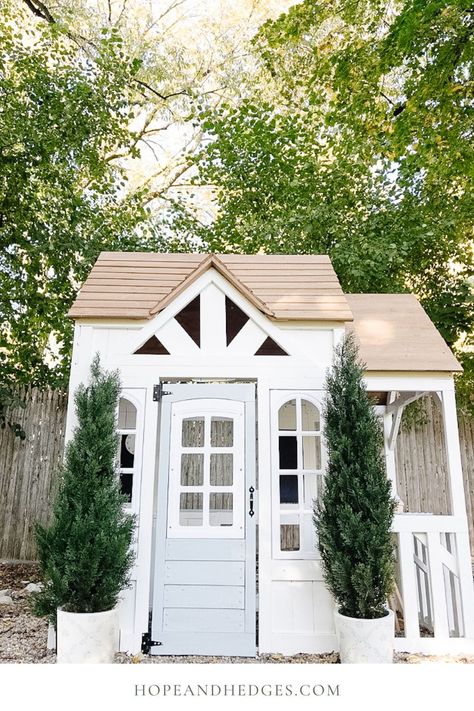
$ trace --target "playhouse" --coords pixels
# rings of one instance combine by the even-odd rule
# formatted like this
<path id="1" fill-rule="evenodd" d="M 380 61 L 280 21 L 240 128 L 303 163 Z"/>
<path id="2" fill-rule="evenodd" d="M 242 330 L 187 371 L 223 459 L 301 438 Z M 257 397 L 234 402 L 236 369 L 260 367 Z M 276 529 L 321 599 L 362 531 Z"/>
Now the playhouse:
<path id="1" fill-rule="evenodd" d="M 402 499 L 394 523 L 403 628 L 395 640 L 396 649 L 440 653 L 474 651 L 474 596 L 453 382 L 459 364 L 413 295 L 344 295 L 328 256 L 101 253 L 69 313 L 75 323 L 67 431 L 69 437 L 75 424 L 72 395 L 79 383 L 87 381 L 91 360 L 98 351 L 104 369 L 119 369 L 123 388 L 118 412 L 120 480 L 131 511 L 137 514 L 136 559 L 130 588 L 124 592 L 120 607 L 120 648 L 128 652 L 149 651 L 153 654 L 254 655 L 257 651 L 289 654 L 304 652 L 320 653 L 338 649 L 333 622 L 333 604 L 322 579 L 312 520 L 312 502 L 320 493 L 326 463 L 322 417 L 325 378 L 335 347 L 347 329 L 354 329 L 366 367 L 366 382 L 384 425 L 386 470 L 397 495 L 396 441 L 404 406 L 426 393 L 432 393 L 443 413 L 451 509 L 444 514 L 405 512 Z"/>

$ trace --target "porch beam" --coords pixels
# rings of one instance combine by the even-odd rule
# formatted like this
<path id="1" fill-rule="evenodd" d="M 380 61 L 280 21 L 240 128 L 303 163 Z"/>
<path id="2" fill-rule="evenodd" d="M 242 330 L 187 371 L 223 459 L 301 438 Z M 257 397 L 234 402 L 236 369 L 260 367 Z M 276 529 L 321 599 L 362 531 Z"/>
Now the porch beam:
<path id="1" fill-rule="evenodd" d="M 386 412 L 389 414 L 394 412 L 400 408 L 405 406 L 418 399 L 426 393 L 423 391 L 417 391 L 415 392 L 405 392 L 400 395 L 387 406 Z"/>
<path id="2" fill-rule="evenodd" d="M 423 396 L 425 392 L 421 391 L 417 391 L 415 392 L 408 392 L 404 393 L 388 404 L 386 408 L 386 414 L 392 416 L 392 420 L 390 432 L 387 441 L 389 451 L 393 451 L 395 446 L 401 422 L 404 409 L 407 405 Z M 392 397 L 392 393 L 390 393 L 390 397 Z"/>

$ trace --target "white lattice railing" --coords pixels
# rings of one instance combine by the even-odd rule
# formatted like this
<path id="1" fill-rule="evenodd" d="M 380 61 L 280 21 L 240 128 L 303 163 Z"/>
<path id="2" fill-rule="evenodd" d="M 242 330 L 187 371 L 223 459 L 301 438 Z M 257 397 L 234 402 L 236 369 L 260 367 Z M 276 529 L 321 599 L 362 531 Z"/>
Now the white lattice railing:
<path id="1" fill-rule="evenodd" d="M 393 530 L 397 537 L 397 548 L 400 592 L 402 599 L 403 630 L 395 641 L 396 649 L 429 653 L 474 652 L 474 597 L 470 562 L 468 534 L 465 521 L 456 517 L 408 513 L 395 515 Z"/>

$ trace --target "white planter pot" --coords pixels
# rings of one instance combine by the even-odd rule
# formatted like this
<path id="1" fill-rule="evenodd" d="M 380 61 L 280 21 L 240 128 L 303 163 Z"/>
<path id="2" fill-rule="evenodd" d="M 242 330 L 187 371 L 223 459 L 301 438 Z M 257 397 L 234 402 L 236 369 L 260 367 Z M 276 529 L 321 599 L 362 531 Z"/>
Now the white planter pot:
<path id="1" fill-rule="evenodd" d="M 374 619 L 362 619 L 345 616 L 335 610 L 335 623 L 339 643 L 341 663 L 392 663 L 394 647 L 394 612 L 390 609 L 385 617 Z"/>
<path id="2" fill-rule="evenodd" d="M 118 649 L 119 630 L 118 621 L 118 612 L 116 608 L 112 610 L 93 613 L 76 613 L 68 612 L 58 609 L 57 614 L 57 663 L 112 663 L 115 653 Z"/>

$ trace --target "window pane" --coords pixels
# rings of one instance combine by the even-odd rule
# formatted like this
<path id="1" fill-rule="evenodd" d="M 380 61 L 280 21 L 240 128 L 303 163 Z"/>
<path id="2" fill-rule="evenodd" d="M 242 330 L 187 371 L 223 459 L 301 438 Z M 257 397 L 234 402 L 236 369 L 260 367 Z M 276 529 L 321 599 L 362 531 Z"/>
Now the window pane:
<path id="1" fill-rule="evenodd" d="M 307 431 L 320 431 L 320 415 L 319 411 L 315 405 L 310 402 L 306 400 L 302 400 L 301 404 L 302 410 L 302 430 Z"/>
<path id="2" fill-rule="evenodd" d="M 182 486 L 199 486 L 203 485 L 203 472 L 204 454 L 181 454 L 181 469 L 180 482 Z"/>
<path id="3" fill-rule="evenodd" d="M 297 469 L 297 436 L 279 436 L 279 465 L 280 469 Z"/>
<path id="4" fill-rule="evenodd" d="M 211 447 L 233 447 L 233 420 L 230 418 L 211 418 Z"/>
<path id="5" fill-rule="evenodd" d="M 130 469 L 133 468 L 134 464 L 135 438 L 135 434 L 122 434 L 120 438 L 120 468 Z"/>
<path id="6" fill-rule="evenodd" d="M 121 492 L 127 497 L 127 501 L 130 503 L 132 499 L 133 475 L 132 473 L 120 473 L 120 484 Z"/>
<path id="7" fill-rule="evenodd" d="M 233 493 L 211 493 L 209 499 L 209 524 L 212 526 L 231 526 L 233 523 Z"/>
<path id="8" fill-rule="evenodd" d="M 305 474 L 303 478 L 304 498 L 304 503 L 306 508 L 312 508 L 313 502 L 315 500 L 319 497 L 321 493 L 321 489 L 322 475 L 318 474 Z"/>
<path id="9" fill-rule="evenodd" d="M 182 526 L 201 526 L 203 523 L 203 493 L 180 493 L 180 501 L 179 524 Z"/>
<path id="10" fill-rule="evenodd" d="M 293 504 L 298 504 L 298 475 L 280 475 L 280 503 Z"/>
<path id="11" fill-rule="evenodd" d="M 316 436 L 303 436 L 303 469 L 308 470 L 321 470 L 321 446 L 320 437 Z"/>
<path id="12" fill-rule="evenodd" d="M 182 447 L 204 447 L 204 417 L 199 417 L 197 418 L 189 418 L 183 419 L 182 426 Z"/>
<path id="13" fill-rule="evenodd" d="M 136 409 L 134 405 L 129 401 L 122 397 L 119 402 L 118 429 L 136 429 Z"/>
<path id="14" fill-rule="evenodd" d="M 300 548 L 300 529 L 299 525 L 293 524 L 284 524 L 280 526 L 280 545 L 282 551 L 298 551 Z"/>
<path id="15" fill-rule="evenodd" d="M 233 482 L 233 455 L 225 453 L 210 454 L 210 486 L 232 486 Z"/>
<path id="16" fill-rule="evenodd" d="M 292 431 L 296 430 L 296 400 L 291 400 L 286 403 L 280 407 L 279 412 L 279 430 L 288 430 Z"/>

